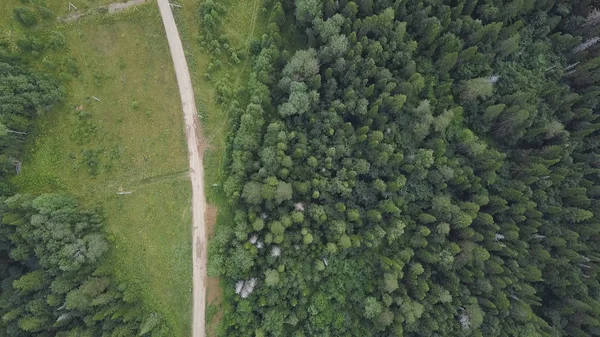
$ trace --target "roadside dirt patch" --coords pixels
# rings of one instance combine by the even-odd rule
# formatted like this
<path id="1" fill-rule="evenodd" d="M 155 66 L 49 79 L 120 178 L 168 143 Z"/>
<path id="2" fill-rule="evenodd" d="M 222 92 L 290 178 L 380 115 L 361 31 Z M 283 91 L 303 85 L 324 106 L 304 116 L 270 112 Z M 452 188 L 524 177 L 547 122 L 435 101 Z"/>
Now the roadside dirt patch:
<path id="1" fill-rule="evenodd" d="M 207 276 L 207 299 L 208 303 L 214 305 L 218 306 L 221 302 L 221 290 L 219 284 L 219 278 Z M 218 211 L 218 209 L 213 205 L 207 205 L 204 216 L 205 217 L 205 221 L 207 237 L 210 239 L 214 236 L 214 225 L 215 227 Z"/>
<path id="2" fill-rule="evenodd" d="M 223 310 L 221 306 L 222 300 L 222 292 L 219 283 L 219 278 L 211 277 L 207 277 L 207 301 L 208 305 L 217 308 L 217 311 L 210 317 L 210 321 L 207 322 L 208 337 L 212 337 L 217 335 L 217 328 L 219 323 L 223 316 Z"/>
<path id="3" fill-rule="evenodd" d="M 198 150 L 200 155 L 203 156 L 204 152 L 209 148 L 209 145 L 207 141 L 204 137 L 202 128 L 201 126 L 197 124 L 194 129 L 194 132 L 196 136 L 198 146 Z"/>
<path id="4" fill-rule="evenodd" d="M 108 11 L 109 13 L 113 13 L 118 12 L 131 7 L 141 4 L 142 4 L 147 0 L 132 0 L 127 2 L 121 3 L 114 3 L 109 5 L 108 7 Z"/>
<path id="5" fill-rule="evenodd" d="M 219 282 L 220 282 L 219 278 L 213 277 L 207 277 L 207 301 L 208 305 L 217 308 L 217 312 L 212 315 L 207 323 L 208 333 L 208 337 L 216 336 L 216 330 L 223 315 L 223 311 L 221 307 L 222 299 L 222 293 Z M 204 216 L 207 234 L 209 241 L 214 235 L 214 226 L 215 226 L 218 213 L 218 209 L 213 205 L 207 205 Z"/>
<path id="6" fill-rule="evenodd" d="M 106 5 L 100 6 L 86 10 L 82 11 L 76 11 L 62 17 L 58 17 L 58 21 L 64 22 L 66 23 L 75 21 L 87 15 L 94 13 L 104 13 L 108 12 L 110 14 L 116 13 L 135 6 L 145 3 L 148 0 L 131 0 L 126 2 L 119 2 L 113 3 Z"/>
<path id="7" fill-rule="evenodd" d="M 218 209 L 213 205 L 207 205 L 204 216 L 205 218 L 205 222 L 207 233 L 207 237 L 211 240 L 215 232 L 213 232 L 217 217 L 218 211 Z"/>
<path id="8" fill-rule="evenodd" d="M 70 14 L 63 17 L 59 17 L 58 20 L 62 22 L 70 22 L 75 21 L 84 16 L 88 13 L 84 12 L 76 12 L 71 14 Z"/>
<path id="9" fill-rule="evenodd" d="M 220 286 L 219 283 L 220 282 L 219 278 L 215 277 L 207 277 L 207 283 L 208 303 L 210 304 L 217 305 L 217 306 L 221 303 L 222 299 Z"/>

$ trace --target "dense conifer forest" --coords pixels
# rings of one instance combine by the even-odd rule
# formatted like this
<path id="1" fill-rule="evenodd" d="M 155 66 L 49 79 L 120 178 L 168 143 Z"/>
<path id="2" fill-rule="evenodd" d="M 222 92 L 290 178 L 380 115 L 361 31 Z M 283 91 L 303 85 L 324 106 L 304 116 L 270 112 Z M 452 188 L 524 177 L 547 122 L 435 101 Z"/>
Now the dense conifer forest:
<path id="1" fill-rule="evenodd" d="M 223 336 L 563 336 L 577 337 L 600 336 L 600 167 L 598 110 L 600 99 L 600 5 L 597 1 L 537 0 L 301 0 L 277 2 L 267 3 L 268 32 L 251 46 L 252 76 L 244 93 L 229 101 L 236 119 L 229 146 L 229 176 L 222 186 L 234 209 L 234 222 L 219 226 L 210 248 L 210 273 L 222 276 L 227 307 L 218 333 Z M 205 28 L 204 43 L 220 53 L 225 40 L 219 36 L 223 6 L 206 0 L 199 17 Z"/>

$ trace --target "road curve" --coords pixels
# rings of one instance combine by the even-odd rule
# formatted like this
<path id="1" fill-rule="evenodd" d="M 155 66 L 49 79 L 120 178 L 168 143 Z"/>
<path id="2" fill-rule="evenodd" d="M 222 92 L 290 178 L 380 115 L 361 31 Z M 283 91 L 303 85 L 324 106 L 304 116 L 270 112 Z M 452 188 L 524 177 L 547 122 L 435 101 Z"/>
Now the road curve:
<path id="1" fill-rule="evenodd" d="M 205 337 L 206 276 L 207 266 L 207 243 L 204 213 L 206 206 L 206 201 L 204 193 L 204 173 L 202 164 L 203 152 L 204 151 L 201 131 L 195 104 L 195 100 L 188 68 L 181 41 L 168 0 L 157 0 L 168 41 L 180 92 L 185 124 L 185 133 L 188 147 L 190 174 L 192 186 L 192 230 L 193 240 L 192 244 L 193 272 L 193 292 L 192 337 Z"/>

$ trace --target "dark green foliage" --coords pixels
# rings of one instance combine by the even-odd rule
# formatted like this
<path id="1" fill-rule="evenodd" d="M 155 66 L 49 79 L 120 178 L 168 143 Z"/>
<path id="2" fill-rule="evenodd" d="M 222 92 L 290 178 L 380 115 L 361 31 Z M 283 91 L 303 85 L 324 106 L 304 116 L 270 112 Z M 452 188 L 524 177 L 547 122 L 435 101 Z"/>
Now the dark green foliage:
<path id="1" fill-rule="evenodd" d="M 18 7 L 13 10 L 13 12 L 14 16 L 17 21 L 23 25 L 27 27 L 31 27 L 37 24 L 38 20 L 36 15 L 34 11 L 31 9 L 27 7 Z"/>
<path id="2" fill-rule="evenodd" d="M 123 331 L 128 331 L 128 337 L 140 331 L 140 335 L 149 336 L 152 330 L 157 333 L 152 335 L 166 335 L 159 317 L 153 314 L 144 322 L 142 309 L 125 296 L 123 288 L 117 287 L 106 272 L 99 265 L 100 260 L 109 248 L 101 230 L 102 218 L 95 212 L 82 209 L 72 198 L 48 194 L 36 198 L 26 195 L 16 195 L 5 200 L 2 205 L 3 216 L 0 225 L 0 254 L 2 258 L 0 273 L 3 290 L 0 294 L 0 331 L 9 336 L 66 336 L 75 335 L 96 336 L 107 335 L 120 336 Z"/>
<path id="3" fill-rule="evenodd" d="M 7 181 L 10 176 L 15 173 L 15 168 L 22 159 L 23 141 L 26 133 L 30 131 L 32 118 L 48 110 L 56 103 L 62 99 L 63 93 L 57 82 L 48 76 L 30 72 L 13 65 L 0 62 L 0 195 L 7 195 L 10 191 Z"/>
<path id="4" fill-rule="evenodd" d="M 231 141 L 231 167 L 225 187 L 237 212 L 235 224 L 217 229 L 217 239 L 211 248 L 212 258 L 225 264 L 219 267 L 230 308 L 222 320 L 222 336 L 600 336 L 600 211 L 598 119 L 600 67 L 597 11 L 589 13 L 590 2 L 580 6 L 568 1 L 330 1 L 304 0 L 273 5 L 284 10 L 286 19 L 271 17 L 285 33 L 307 43 L 298 48 L 266 35 L 256 47 L 253 72 L 247 87 L 246 109 L 240 109 Z M 257 280 L 251 291 L 234 293 L 237 284 Z"/>

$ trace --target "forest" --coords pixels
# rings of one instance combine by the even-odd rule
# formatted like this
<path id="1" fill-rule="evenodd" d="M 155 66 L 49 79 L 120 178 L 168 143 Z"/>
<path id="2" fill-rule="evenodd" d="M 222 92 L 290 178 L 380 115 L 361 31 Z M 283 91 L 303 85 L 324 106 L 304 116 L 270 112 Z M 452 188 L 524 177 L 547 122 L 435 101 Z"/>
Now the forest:
<path id="1" fill-rule="evenodd" d="M 101 210 L 84 207 L 72 196 L 43 192 L 38 195 L 22 194 L 12 181 L 21 169 L 26 139 L 35 129 L 35 119 L 63 102 L 65 95 L 64 84 L 70 77 L 64 71 L 50 72 L 39 71 L 39 63 L 48 62 L 44 55 L 45 51 L 64 48 L 64 37 L 59 31 L 31 29 L 14 47 L 4 33 L 0 34 L 0 336 L 22 337 L 31 336 L 81 337 L 172 336 L 160 315 L 146 312 L 124 283 L 118 283 L 112 276 L 110 266 L 103 262 L 112 245 L 103 227 L 104 221 Z M 49 13 L 47 7 L 37 4 L 14 9 L 14 19 L 25 27 L 32 27 Z M 63 70 L 70 67 L 67 63 L 56 68 Z"/>
<path id="2" fill-rule="evenodd" d="M 219 225 L 210 246 L 209 274 L 221 276 L 226 307 L 219 329 L 220 336 L 541 336 L 600 336 L 600 123 L 597 112 L 600 107 L 600 2 L 591 0 L 282 0 L 270 0 L 265 4 L 268 26 L 262 39 L 254 41 L 247 57 L 253 58 L 250 79 L 240 95 L 228 95 L 226 85 L 219 91 L 235 120 L 227 148 L 228 176 L 222 185 L 234 212 L 233 222 Z M 216 55 L 209 68 L 235 60 L 228 46 L 221 19 L 228 6 L 205 0 L 198 15 L 204 31 L 202 44 Z"/>

